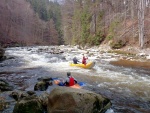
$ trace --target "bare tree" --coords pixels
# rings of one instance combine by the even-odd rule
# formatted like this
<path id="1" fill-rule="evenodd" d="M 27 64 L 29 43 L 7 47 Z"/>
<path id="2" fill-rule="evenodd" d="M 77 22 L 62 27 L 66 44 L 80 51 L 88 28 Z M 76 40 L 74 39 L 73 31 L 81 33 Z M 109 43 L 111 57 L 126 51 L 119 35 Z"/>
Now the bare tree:
<path id="1" fill-rule="evenodd" d="M 139 4 L 138 13 L 138 18 L 139 32 L 139 44 L 142 49 L 144 46 L 144 18 L 145 6 L 146 0 L 139 0 Z"/>

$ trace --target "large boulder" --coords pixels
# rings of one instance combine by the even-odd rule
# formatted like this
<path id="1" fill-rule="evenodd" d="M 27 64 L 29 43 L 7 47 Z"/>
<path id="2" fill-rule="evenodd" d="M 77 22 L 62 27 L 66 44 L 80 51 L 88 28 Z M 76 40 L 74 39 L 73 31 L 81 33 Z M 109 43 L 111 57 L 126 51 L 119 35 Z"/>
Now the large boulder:
<path id="1" fill-rule="evenodd" d="M 50 113 L 103 113 L 112 106 L 110 100 L 100 95 L 93 92 L 81 89 L 77 89 L 64 87 L 60 87 L 53 89 L 49 96 L 48 99 L 47 112 Z"/>

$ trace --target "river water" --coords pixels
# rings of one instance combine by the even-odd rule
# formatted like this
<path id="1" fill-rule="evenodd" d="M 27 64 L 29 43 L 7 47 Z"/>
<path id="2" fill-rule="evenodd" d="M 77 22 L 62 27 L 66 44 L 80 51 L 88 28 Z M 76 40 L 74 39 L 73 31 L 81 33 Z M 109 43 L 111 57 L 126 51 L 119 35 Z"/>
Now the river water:
<path id="1" fill-rule="evenodd" d="M 39 46 L 37 47 L 25 47 L 7 48 L 5 55 L 10 58 L 0 63 L 0 78 L 5 79 L 14 84 L 16 89 L 23 90 L 32 90 L 36 82 L 38 77 L 47 76 L 56 77 L 60 77 L 65 78 L 68 71 L 72 72 L 72 74 L 78 81 L 82 81 L 86 83 L 85 89 L 93 91 L 102 95 L 110 99 L 112 103 L 112 108 L 106 112 L 109 113 L 150 113 L 150 69 L 136 68 L 110 65 L 110 61 L 115 61 L 119 59 L 120 55 L 104 52 L 99 52 L 97 49 L 93 48 L 86 50 L 82 50 L 75 48 L 64 46 L 58 48 L 65 53 L 57 54 L 51 54 L 50 51 L 59 47 L 55 46 Z M 81 61 L 83 53 L 87 53 L 88 57 L 88 61 L 95 61 L 96 65 L 91 69 L 84 69 L 76 67 L 70 67 L 68 62 L 72 62 L 72 58 L 75 56 Z M 8 110 L 4 112 L 9 113 Z"/>

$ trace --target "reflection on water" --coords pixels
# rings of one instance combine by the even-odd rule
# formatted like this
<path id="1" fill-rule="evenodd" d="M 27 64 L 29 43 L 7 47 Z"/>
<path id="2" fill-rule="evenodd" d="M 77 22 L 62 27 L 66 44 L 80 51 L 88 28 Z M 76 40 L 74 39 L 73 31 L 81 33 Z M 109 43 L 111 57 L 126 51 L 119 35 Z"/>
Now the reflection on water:
<path id="1" fill-rule="evenodd" d="M 72 51 L 69 51 L 72 49 L 68 48 L 64 48 L 64 53 L 58 55 L 43 51 L 39 52 L 39 48 L 45 48 L 50 51 L 51 47 L 35 47 L 29 48 L 25 47 L 23 48 L 8 48 L 6 52 L 7 57 L 8 56 L 14 56 L 14 59 L 7 60 L 2 63 L 6 66 L 1 67 L 1 71 L 18 71 L 22 70 L 26 71 L 26 75 L 23 72 L 23 76 L 29 76 L 31 77 L 29 78 L 34 78 L 41 76 L 49 75 L 53 74 L 54 76 L 54 71 L 61 74 L 59 76 L 63 75 L 62 72 L 66 73 L 67 71 L 71 71 L 75 76 L 78 80 L 85 81 L 89 84 L 89 85 L 85 88 L 96 92 L 104 95 L 111 99 L 113 104 L 113 109 L 119 113 L 126 113 L 130 112 L 137 113 L 141 113 L 148 112 L 150 107 L 150 76 L 149 63 L 148 65 L 144 65 L 144 63 L 123 61 L 115 62 L 115 61 L 110 63 L 114 64 L 112 66 L 109 62 L 112 60 L 116 60 L 117 59 L 110 54 L 105 53 L 97 54 L 96 55 L 103 57 L 97 57 L 93 52 L 93 56 L 91 56 L 87 59 L 90 61 L 94 60 L 96 63 L 95 67 L 92 69 L 84 69 L 76 67 L 71 67 L 69 66 L 69 62 L 73 62 L 72 61 L 73 56 L 75 56 L 81 61 L 82 57 L 82 53 L 83 51 L 76 50 Z M 35 82 L 35 79 L 33 81 L 32 79 L 27 82 L 33 87 L 33 83 Z M 134 67 L 133 64 L 134 65 L 138 68 L 131 68 Z M 15 76 L 20 76 L 20 74 L 19 74 Z M 118 66 L 113 66 L 116 65 Z"/>

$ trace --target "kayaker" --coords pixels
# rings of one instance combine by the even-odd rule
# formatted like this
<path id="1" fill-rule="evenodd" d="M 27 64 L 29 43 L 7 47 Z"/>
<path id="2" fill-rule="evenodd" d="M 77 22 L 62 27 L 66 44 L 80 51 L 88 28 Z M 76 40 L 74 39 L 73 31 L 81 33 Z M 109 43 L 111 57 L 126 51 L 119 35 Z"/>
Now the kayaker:
<path id="1" fill-rule="evenodd" d="M 75 57 L 73 59 L 73 63 L 76 64 L 78 64 L 79 60 Z"/>
<path id="2" fill-rule="evenodd" d="M 84 55 L 83 53 L 82 64 L 86 65 L 86 61 L 88 58 L 84 56 Z"/>
<path id="3" fill-rule="evenodd" d="M 64 85 L 68 86 L 72 86 L 76 84 L 77 82 L 77 80 L 73 77 L 71 76 L 71 72 L 67 72 L 67 77 L 65 82 Z"/>

